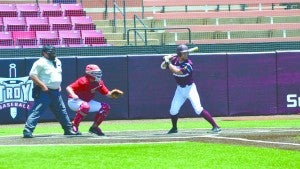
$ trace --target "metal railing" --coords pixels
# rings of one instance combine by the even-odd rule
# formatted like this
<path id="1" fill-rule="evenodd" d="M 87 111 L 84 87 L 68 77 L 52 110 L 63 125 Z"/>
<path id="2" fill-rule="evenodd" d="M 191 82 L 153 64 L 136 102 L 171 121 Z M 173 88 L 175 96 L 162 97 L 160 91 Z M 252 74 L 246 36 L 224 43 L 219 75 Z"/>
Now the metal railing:
<path id="1" fill-rule="evenodd" d="M 123 11 L 120 9 L 116 1 L 117 0 L 114 0 L 114 9 L 113 7 L 114 14 L 114 18 L 112 23 L 113 25 L 113 32 L 116 33 L 116 9 L 122 14 L 123 18 L 123 30 L 124 30 L 123 34 L 123 38 L 125 41 L 126 35 L 126 2 L 127 1 L 123 0 Z"/>
<path id="2" fill-rule="evenodd" d="M 138 15 L 134 14 L 134 28 L 136 29 L 137 27 L 137 21 L 144 26 L 142 27 L 144 28 L 148 28 L 148 27 L 142 20 Z M 140 33 L 141 32 L 139 32 L 136 30 L 134 32 L 135 46 L 137 45 L 137 39 L 136 41 L 138 35 L 144 42 L 145 40 Z"/>
<path id="3" fill-rule="evenodd" d="M 144 33 L 144 38 L 139 32 L 138 34 L 140 38 L 141 38 L 145 45 L 146 46 L 148 45 L 147 42 L 148 44 L 147 40 L 148 42 L 147 32 L 149 31 L 166 30 L 179 30 L 186 29 L 188 32 L 189 42 L 191 45 L 191 32 L 190 28 L 184 27 L 176 27 L 174 28 L 132 28 L 128 29 L 126 35 L 127 33 L 127 44 L 129 47 L 130 43 L 130 31 L 135 31 L 133 32 L 142 31 L 143 29 Z M 136 42 L 133 44 L 137 45 L 137 39 L 136 36 L 134 40 Z"/>

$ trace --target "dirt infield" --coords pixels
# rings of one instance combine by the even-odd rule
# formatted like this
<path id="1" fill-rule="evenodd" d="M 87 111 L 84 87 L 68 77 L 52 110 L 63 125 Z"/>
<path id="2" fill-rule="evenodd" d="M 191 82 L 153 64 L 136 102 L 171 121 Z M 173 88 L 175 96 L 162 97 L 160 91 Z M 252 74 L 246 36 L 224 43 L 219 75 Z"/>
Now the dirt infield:
<path id="1" fill-rule="evenodd" d="M 33 145 L 31 146 L 40 145 L 68 145 L 77 144 L 94 145 L 117 144 L 153 143 L 183 141 L 203 142 L 214 143 L 237 144 L 242 145 L 277 148 L 300 151 L 300 128 L 294 129 L 264 128 L 266 129 L 223 129 L 221 133 L 217 134 L 208 134 L 206 129 L 181 130 L 175 134 L 166 134 L 166 131 L 154 130 L 156 131 L 134 131 L 112 132 L 107 132 L 105 136 L 96 136 L 88 133 L 84 133 L 80 136 L 65 136 L 61 134 L 41 135 L 35 135 L 35 138 L 29 139 L 25 139 L 20 136 L 4 136 L 0 137 L 0 146 L 14 146 Z"/>
<path id="2" fill-rule="evenodd" d="M 300 127 L 295 128 L 259 128 L 229 129 L 223 128 L 221 133 L 217 134 L 210 134 L 208 129 L 185 129 L 187 130 L 180 129 L 178 133 L 174 134 L 167 134 L 165 130 L 130 131 L 105 132 L 106 135 L 101 137 L 90 134 L 86 132 L 79 136 L 65 136 L 60 133 L 58 134 L 34 134 L 34 138 L 30 139 L 25 139 L 20 136 L 22 135 L 14 136 L 0 136 L 0 146 L 29 146 L 44 145 L 48 146 L 55 145 L 72 145 L 76 144 L 85 145 L 101 145 L 124 144 L 151 143 L 174 142 L 182 142 L 189 141 L 194 142 L 217 143 L 221 143 L 233 145 L 243 145 L 261 147 L 275 148 L 300 151 Z M 266 116 L 234 117 L 221 117 L 215 118 L 221 121 L 236 121 L 243 120 L 241 121 L 254 120 L 279 120 L 296 119 L 300 118 L 300 115 L 291 115 L 285 116 L 279 115 L 281 116 Z M 106 121 L 107 125 L 114 123 L 120 124 L 121 123 L 130 125 L 132 123 L 153 123 L 157 120 L 139 120 L 133 122 L 132 120 L 124 120 L 122 121 Z M 52 125 L 57 127 L 58 123 L 41 123 L 40 126 L 45 125 L 47 126 Z M 186 121 L 196 120 L 200 120 L 197 118 L 193 118 L 189 119 L 181 119 L 181 121 L 188 120 Z M 156 119 L 159 121 L 165 121 L 169 122 L 169 119 Z M 10 125 L 1 125 L 1 127 L 10 128 Z M 22 128 L 23 124 L 15 126 Z M 90 122 L 82 122 L 88 124 Z"/>

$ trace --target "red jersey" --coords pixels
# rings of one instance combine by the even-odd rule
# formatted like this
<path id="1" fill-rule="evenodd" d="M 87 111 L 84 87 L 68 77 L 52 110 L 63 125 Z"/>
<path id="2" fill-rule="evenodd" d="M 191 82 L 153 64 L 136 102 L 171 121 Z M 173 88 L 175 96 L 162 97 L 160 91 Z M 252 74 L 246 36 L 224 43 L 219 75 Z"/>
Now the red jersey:
<path id="1" fill-rule="evenodd" d="M 94 98 L 96 91 L 104 95 L 108 94 L 109 90 L 108 89 L 105 85 L 103 80 L 102 80 L 98 82 L 90 82 L 87 76 L 83 76 L 79 78 L 76 81 L 69 85 L 69 87 L 71 87 L 75 93 L 81 100 L 88 102 Z M 70 94 L 69 97 L 70 98 L 71 98 Z M 94 90 L 95 92 L 93 92 Z"/>

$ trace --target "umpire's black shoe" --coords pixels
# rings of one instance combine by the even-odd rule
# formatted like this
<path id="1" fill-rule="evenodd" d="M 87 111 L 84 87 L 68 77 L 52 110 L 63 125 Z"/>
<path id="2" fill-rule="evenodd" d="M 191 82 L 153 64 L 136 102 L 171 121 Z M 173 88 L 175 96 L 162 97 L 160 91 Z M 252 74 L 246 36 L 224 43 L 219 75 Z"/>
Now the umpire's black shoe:
<path id="1" fill-rule="evenodd" d="M 33 138 L 32 132 L 28 130 L 24 129 L 23 132 L 23 138 Z"/>
<path id="2" fill-rule="evenodd" d="M 178 133 L 176 132 L 178 132 L 177 128 L 172 127 L 168 132 L 168 134 Z"/>
<path id="3" fill-rule="evenodd" d="M 65 130 L 64 133 L 64 135 L 77 135 L 79 134 L 75 132 L 71 129 L 67 130 Z"/>
<path id="4" fill-rule="evenodd" d="M 33 138 L 33 137 L 32 133 L 23 133 L 23 138 Z"/>

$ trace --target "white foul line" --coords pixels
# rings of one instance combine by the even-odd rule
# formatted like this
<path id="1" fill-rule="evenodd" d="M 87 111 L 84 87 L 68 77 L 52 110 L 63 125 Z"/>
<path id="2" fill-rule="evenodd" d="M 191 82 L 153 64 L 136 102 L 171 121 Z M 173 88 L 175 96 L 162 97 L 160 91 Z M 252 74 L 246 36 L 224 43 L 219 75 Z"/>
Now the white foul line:
<path id="1" fill-rule="evenodd" d="M 253 140 L 242 138 L 226 137 L 217 136 L 209 135 L 211 136 L 207 136 L 205 137 L 210 137 L 220 139 L 231 140 L 235 140 L 248 142 L 263 143 L 271 144 L 284 145 L 300 146 L 300 144 L 294 143 L 278 142 L 267 141 L 259 140 Z"/>

